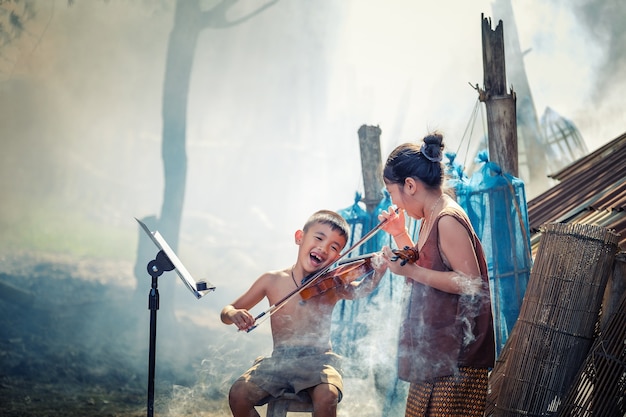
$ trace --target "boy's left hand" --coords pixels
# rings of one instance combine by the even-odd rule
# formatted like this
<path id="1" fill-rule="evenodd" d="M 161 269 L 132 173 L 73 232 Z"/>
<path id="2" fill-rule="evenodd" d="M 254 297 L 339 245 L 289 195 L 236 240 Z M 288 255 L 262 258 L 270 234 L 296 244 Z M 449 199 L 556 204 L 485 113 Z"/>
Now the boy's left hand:
<path id="1" fill-rule="evenodd" d="M 373 253 L 371 260 L 371 264 L 374 269 L 377 276 L 381 276 L 385 273 L 388 268 L 388 265 L 382 253 L 375 253 L 374 255 Z"/>

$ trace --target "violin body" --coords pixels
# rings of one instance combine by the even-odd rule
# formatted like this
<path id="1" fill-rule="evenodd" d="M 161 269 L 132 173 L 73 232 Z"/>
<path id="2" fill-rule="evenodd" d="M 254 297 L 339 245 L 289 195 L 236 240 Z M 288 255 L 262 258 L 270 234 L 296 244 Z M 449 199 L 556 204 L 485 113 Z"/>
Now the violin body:
<path id="1" fill-rule="evenodd" d="M 367 258 L 360 258 L 332 269 L 325 274 L 315 279 L 315 281 L 299 292 L 303 301 L 325 293 L 331 289 L 349 285 L 352 282 L 374 272 L 374 269 L 371 263 L 371 256 Z"/>

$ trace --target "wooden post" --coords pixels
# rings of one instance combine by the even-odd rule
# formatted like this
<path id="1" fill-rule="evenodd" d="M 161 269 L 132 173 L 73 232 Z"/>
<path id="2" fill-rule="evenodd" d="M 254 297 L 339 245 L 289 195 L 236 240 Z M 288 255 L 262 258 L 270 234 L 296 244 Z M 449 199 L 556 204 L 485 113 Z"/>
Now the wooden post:
<path id="1" fill-rule="evenodd" d="M 362 125 L 358 131 L 364 187 L 364 195 L 363 200 L 366 206 L 367 211 L 371 213 L 381 201 L 383 184 L 382 179 L 382 169 L 380 139 L 381 129 L 377 126 L 372 126 Z"/>
<path id="2" fill-rule="evenodd" d="M 618 310 L 619 303 L 626 291 L 626 251 L 621 251 L 616 256 L 612 274 L 607 283 L 604 297 L 602 305 L 602 317 L 600 330 L 604 331 L 607 323 L 612 314 Z"/>
<path id="3" fill-rule="evenodd" d="M 516 114 L 518 141 L 518 155 L 526 155 L 521 160 L 524 166 L 520 167 L 520 177 L 526 182 L 527 196 L 532 188 L 537 190 L 534 194 L 541 192 L 549 185 L 546 181 L 547 169 L 547 155 L 551 153 L 550 146 L 543 136 L 542 129 L 538 119 L 536 110 L 524 65 L 524 54 L 521 49 L 512 6 L 511 0 L 495 0 L 492 4 L 492 8 L 497 17 L 506 21 L 507 25 L 504 29 L 504 44 L 507 67 L 508 84 L 515 86 L 515 96 L 521 99 L 516 104 Z"/>
<path id="4" fill-rule="evenodd" d="M 485 103 L 487 112 L 489 155 L 489 160 L 498 164 L 504 172 L 518 177 L 518 153 L 516 111 L 516 98 L 512 89 L 510 94 L 506 94 L 506 79 L 503 28 L 503 24 L 500 20 L 495 30 L 491 31 L 491 20 L 486 18 L 481 13 L 482 25 L 483 59 L 484 79 L 484 90 L 479 92 L 479 99 Z"/>

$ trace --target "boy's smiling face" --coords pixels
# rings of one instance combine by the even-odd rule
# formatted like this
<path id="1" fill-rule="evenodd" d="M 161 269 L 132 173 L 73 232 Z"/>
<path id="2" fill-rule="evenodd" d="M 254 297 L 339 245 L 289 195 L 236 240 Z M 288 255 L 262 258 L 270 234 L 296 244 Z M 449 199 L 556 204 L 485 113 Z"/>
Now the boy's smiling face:
<path id="1" fill-rule="evenodd" d="M 346 238 L 338 231 L 333 229 L 330 225 L 323 223 L 315 223 L 310 226 L 306 232 L 299 230 L 295 234 L 296 242 L 299 246 L 299 260 L 302 264 L 303 269 L 308 272 L 316 271 L 334 262 L 341 254 L 342 250 L 346 244 Z"/>

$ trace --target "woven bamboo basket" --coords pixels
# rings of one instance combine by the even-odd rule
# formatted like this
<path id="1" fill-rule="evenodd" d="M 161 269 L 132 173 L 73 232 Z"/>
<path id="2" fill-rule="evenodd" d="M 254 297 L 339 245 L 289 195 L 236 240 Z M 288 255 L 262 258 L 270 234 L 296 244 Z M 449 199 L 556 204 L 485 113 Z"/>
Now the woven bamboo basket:
<path id="1" fill-rule="evenodd" d="M 560 409 L 558 415 L 560 417 L 621 417 L 626 416 L 626 293 L 624 293 L 617 309 L 611 316 L 601 336 L 596 339 L 593 346 Z"/>
<path id="2" fill-rule="evenodd" d="M 555 415 L 593 343 L 605 286 L 612 270 L 614 259 L 617 252 L 618 234 L 599 226 L 576 224 L 554 224 L 544 225 L 542 237 L 518 319 L 490 377 L 490 390 L 488 394 L 486 415 L 495 417 L 540 416 L 551 416 Z"/>

